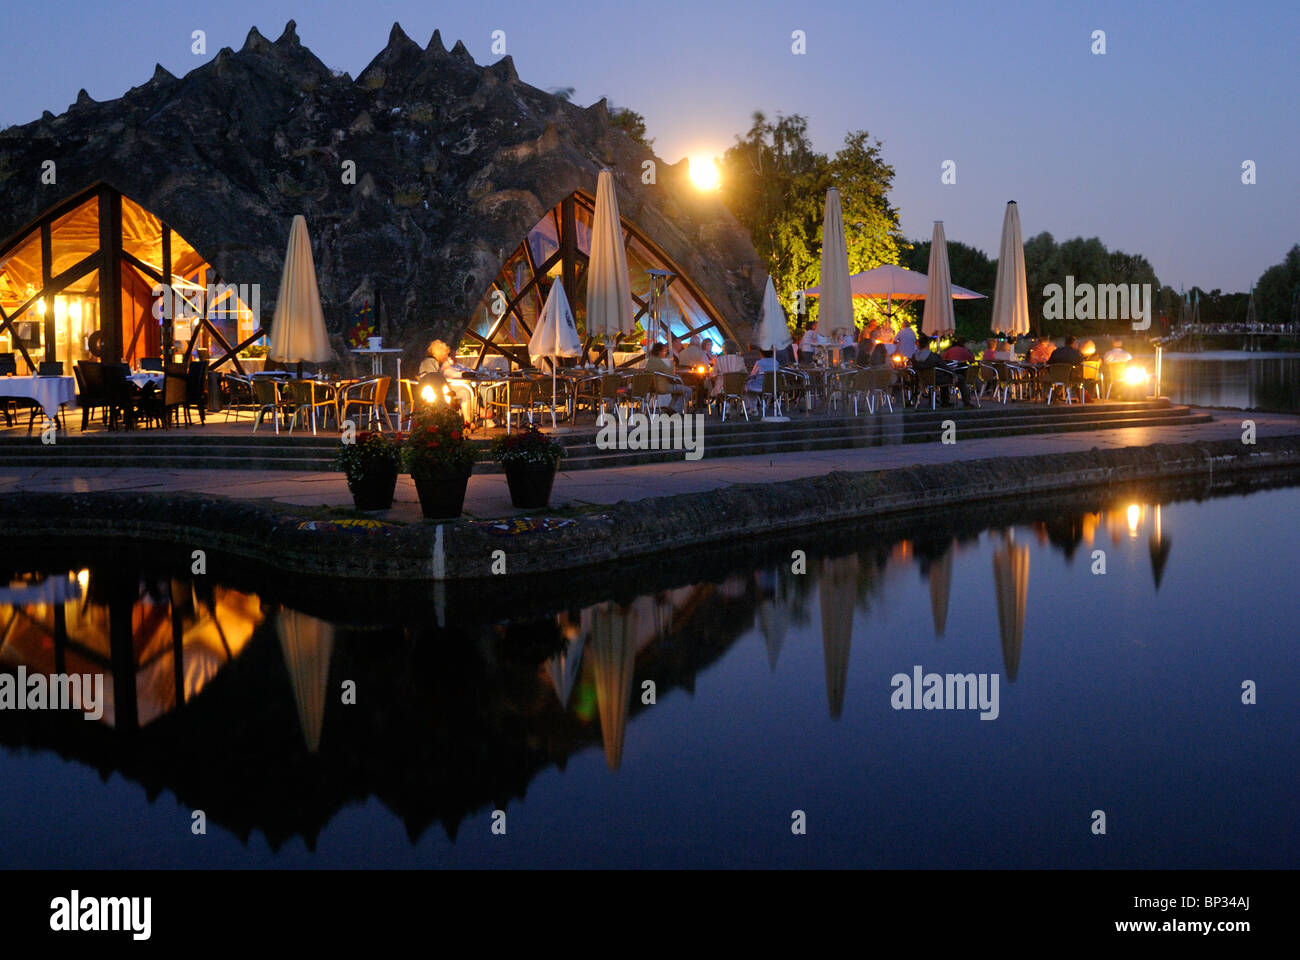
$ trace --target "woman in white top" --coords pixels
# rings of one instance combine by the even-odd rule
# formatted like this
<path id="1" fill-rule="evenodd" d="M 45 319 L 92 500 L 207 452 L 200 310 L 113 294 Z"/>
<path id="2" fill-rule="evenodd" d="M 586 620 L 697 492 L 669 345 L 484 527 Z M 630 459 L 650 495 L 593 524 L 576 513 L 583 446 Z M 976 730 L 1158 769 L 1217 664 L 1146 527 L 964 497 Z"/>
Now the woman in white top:
<path id="1" fill-rule="evenodd" d="M 724 353 L 716 359 L 714 369 L 714 377 L 710 390 L 710 394 L 715 397 L 721 394 L 723 387 L 723 374 L 730 373 L 743 373 L 747 371 L 744 359 L 740 356 L 739 347 L 734 341 L 727 341 L 724 346 Z"/>

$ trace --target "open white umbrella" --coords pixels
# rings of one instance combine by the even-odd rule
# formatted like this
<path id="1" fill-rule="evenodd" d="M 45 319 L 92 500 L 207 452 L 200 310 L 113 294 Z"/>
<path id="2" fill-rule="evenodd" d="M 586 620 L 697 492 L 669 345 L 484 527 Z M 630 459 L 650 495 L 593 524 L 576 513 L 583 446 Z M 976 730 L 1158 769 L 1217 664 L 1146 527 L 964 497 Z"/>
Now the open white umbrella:
<path id="1" fill-rule="evenodd" d="M 557 279 L 552 285 L 539 320 L 528 345 L 528 352 L 533 361 L 545 357 L 551 360 L 553 385 L 552 428 L 556 428 L 555 410 L 557 393 L 556 388 L 557 363 L 556 358 L 581 356 L 582 344 L 561 280 Z"/>
<path id="2" fill-rule="evenodd" d="M 776 293 L 773 282 L 769 275 L 765 288 L 758 332 L 760 350 L 772 350 L 775 365 L 777 351 L 790 345 L 792 341 L 785 312 Z M 765 417 L 765 421 L 780 422 L 787 422 L 789 418 L 780 415 L 776 387 L 777 376 L 773 374 L 773 415 Z"/>
<path id="3" fill-rule="evenodd" d="M 907 269 L 894 264 L 884 264 L 850 276 L 850 287 L 853 298 L 886 299 L 886 316 L 892 317 L 892 299 L 909 301 L 922 300 L 926 298 L 929 283 L 927 274 Z M 952 299 L 957 300 L 984 299 L 985 295 L 951 283 Z M 815 286 L 802 291 L 806 296 L 820 296 L 821 286 Z"/>
<path id="4" fill-rule="evenodd" d="M 991 330 L 1013 338 L 1029 333 L 1028 299 L 1026 273 L 1020 223 L 1016 201 L 1009 201 L 1006 207 L 997 267 L 996 283 L 992 307 Z"/>
<path id="5" fill-rule="evenodd" d="M 599 172 L 587 271 L 587 331 L 590 336 L 605 338 L 609 367 L 613 368 L 614 344 L 619 336 L 630 334 L 634 327 L 634 311 L 621 223 L 612 173 L 607 168 Z"/>
<path id="6" fill-rule="evenodd" d="M 942 221 L 935 221 L 929 260 L 927 290 L 921 328 L 922 332 L 933 337 L 951 333 L 955 330 L 951 283 L 946 242 Z"/>
<path id="7" fill-rule="evenodd" d="M 268 358 L 288 363 L 323 362 L 330 359 L 332 353 L 323 317 L 309 236 L 305 219 L 302 215 L 295 215 L 292 221 L 286 255 L 269 338 Z"/>
<path id="8" fill-rule="evenodd" d="M 823 329 L 831 331 L 852 329 L 855 325 L 846 245 L 839 192 L 833 187 L 828 190 L 825 205 L 822 234 L 820 299 L 818 319 Z"/>

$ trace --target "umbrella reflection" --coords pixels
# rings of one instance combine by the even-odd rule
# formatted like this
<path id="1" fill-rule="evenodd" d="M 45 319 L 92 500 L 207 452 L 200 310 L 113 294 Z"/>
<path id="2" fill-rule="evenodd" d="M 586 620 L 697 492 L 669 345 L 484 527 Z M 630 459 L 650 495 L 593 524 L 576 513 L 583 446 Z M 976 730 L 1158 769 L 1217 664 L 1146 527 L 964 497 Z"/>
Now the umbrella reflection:
<path id="1" fill-rule="evenodd" d="M 1004 665 L 1009 681 L 1014 681 L 1017 675 L 1023 640 L 1029 571 L 1029 551 L 1026 545 L 1016 543 L 1009 533 L 1000 547 L 994 549 L 993 562 L 996 600 Z"/>
<path id="2" fill-rule="evenodd" d="M 954 544 L 950 542 L 947 548 L 937 562 L 931 563 L 928 570 L 929 590 L 932 616 L 936 637 L 944 636 L 949 606 L 954 552 Z"/>
<path id="3" fill-rule="evenodd" d="M 858 559 L 855 553 L 843 557 L 823 559 L 820 579 L 818 583 L 827 693 L 830 715 L 834 719 L 839 719 L 842 714 L 846 690 L 858 572 Z"/>
<path id="4" fill-rule="evenodd" d="M 1163 535 L 1161 504 L 1156 504 L 1153 509 L 1153 524 L 1148 543 L 1150 559 L 1155 588 L 1158 592 L 1161 585 L 1166 564 L 1168 560 L 1171 548 L 1171 541 Z"/>
<path id="5" fill-rule="evenodd" d="M 309 752 L 316 753 L 320 745 L 327 694 L 329 666 L 334 644 L 334 628 L 331 624 L 301 612 L 286 607 L 281 609 L 276 625 L 283 656 L 299 717 L 301 729 Z"/>
<path id="6" fill-rule="evenodd" d="M 575 681 L 580 672 L 585 636 L 580 623 L 572 623 L 565 614 L 560 616 L 560 625 L 565 641 L 565 648 L 547 660 L 547 672 L 562 708 L 567 709 Z"/>
<path id="7" fill-rule="evenodd" d="M 629 712 L 641 611 L 636 605 L 626 607 L 615 602 L 605 602 L 583 612 L 589 624 L 588 649 L 593 670 L 606 760 L 610 770 L 618 770 L 621 764 L 623 743 Z"/>
<path id="8" fill-rule="evenodd" d="M 774 672 L 781 649 L 790 626 L 790 599 L 778 569 L 762 571 L 759 575 L 759 601 L 757 607 L 757 616 L 770 669 Z"/>

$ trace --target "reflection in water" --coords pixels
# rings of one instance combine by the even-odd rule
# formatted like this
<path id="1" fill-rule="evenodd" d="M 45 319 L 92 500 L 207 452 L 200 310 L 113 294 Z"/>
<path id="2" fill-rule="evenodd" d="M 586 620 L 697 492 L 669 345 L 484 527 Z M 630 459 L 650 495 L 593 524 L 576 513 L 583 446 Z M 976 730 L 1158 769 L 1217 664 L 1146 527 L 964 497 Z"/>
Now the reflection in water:
<path id="1" fill-rule="evenodd" d="M 827 695 L 831 719 L 839 719 L 842 714 L 847 682 L 858 572 L 858 558 L 855 553 L 843 557 L 823 559 L 819 584 L 820 611 Z"/>
<path id="2" fill-rule="evenodd" d="M 993 553 L 993 566 L 996 601 L 1003 659 L 1008 681 L 1013 683 L 1017 677 L 1024 635 L 1029 572 L 1029 550 L 1027 545 L 1015 543 L 1013 532 L 1007 531 L 1002 543 Z"/>
<path id="3" fill-rule="evenodd" d="M 1175 402 L 1204 406 L 1295 412 L 1300 411 L 1300 354 L 1252 355 L 1248 353 L 1223 351 L 1203 354 L 1165 354 L 1162 365 L 1162 388 Z"/>
<path id="4" fill-rule="evenodd" d="M 330 661 L 334 645 L 334 626 L 304 613 L 286 607 L 281 609 L 276 626 L 282 652 L 307 749 L 313 754 L 319 750 L 324 717 Z"/>
<path id="5" fill-rule="evenodd" d="M 1030 553 L 1034 560 L 1036 603 L 1078 594 L 1079 573 L 1063 574 L 1052 549 L 1067 557 L 1100 542 L 1141 557 L 1144 538 L 1156 588 L 1166 579 L 1176 515 L 1133 495 L 1093 505 L 936 529 L 900 524 L 907 537 L 844 538 L 810 558 L 806 575 L 770 555 L 743 574 L 720 570 L 716 577 L 593 602 L 595 594 L 507 621 L 481 616 L 441 625 L 429 611 L 394 621 L 344 621 L 311 606 L 222 585 L 216 577 L 142 576 L 117 564 L 13 572 L 0 592 L 0 669 L 34 672 L 105 672 L 108 703 L 102 724 L 0 714 L 0 743 L 53 752 L 147 785 L 153 797 L 163 785 L 241 838 L 262 830 L 273 850 L 289 836 L 302 836 L 308 845 L 341 810 L 373 797 L 400 817 L 412 842 L 433 822 L 454 839 L 462 819 L 521 798 L 538 777 L 585 753 L 603 780 L 643 784 L 646 764 L 623 763 L 629 727 L 648 709 L 658 722 L 688 707 L 665 696 L 674 688 L 693 692 L 696 675 L 719 664 L 739 639 L 755 685 L 781 672 L 772 689 L 834 722 L 852 714 L 828 739 L 847 742 L 880 706 L 857 678 L 863 669 L 896 670 L 884 654 L 910 656 L 928 594 L 934 637 L 944 636 L 953 604 L 953 636 L 925 656 L 957 655 L 951 667 L 982 670 L 965 656 L 998 656 L 1022 698 L 1050 671 L 1045 657 L 1034 657 L 1019 679 L 1022 650 L 1048 620 L 1029 607 Z M 769 697 L 733 697 L 716 686 L 689 707 L 693 719 L 729 730 L 760 725 L 776 712 Z M 342 722 L 326 724 L 326 707 L 341 678 L 355 679 L 363 693 Z M 658 706 L 643 704 L 637 691 L 646 680 L 655 682 Z M 855 626 L 872 629 L 873 644 L 853 643 Z M 704 736 L 700 738 L 723 750 L 730 739 Z M 767 669 L 757 661 L 752 643 L 762 643 Z M 794 748 L 764 736 L 769 751 Z M 872 728 L 880 744 L 895 735 Z"/>
<path id="6" fill-rule="evenodd" d="M 0 592 L 0 665 L 12 669 L 24 664 L 28 673 L 108 674 L 102 723 L 128 730 L 146 726 L 198 695 L 223 667 L 239 655 L 264 618 L 259 597 L 207 581 L 192 581 L 169 577 L 141 578 L 110 567 L 94 571 L 84 569 L 49 575 L 27 571 L 11 574 L 8 588 Z"/>

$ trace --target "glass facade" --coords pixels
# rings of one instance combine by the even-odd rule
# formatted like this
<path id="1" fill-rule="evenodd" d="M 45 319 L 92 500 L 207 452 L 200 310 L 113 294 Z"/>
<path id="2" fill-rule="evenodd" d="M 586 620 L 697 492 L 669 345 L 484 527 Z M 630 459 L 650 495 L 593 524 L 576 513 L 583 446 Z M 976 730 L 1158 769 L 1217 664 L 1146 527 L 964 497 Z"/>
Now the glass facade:
<path id="1" fill-rule="evenodd" d="M 504 264 L 474 312 L 459 351 L 463 361 L 478 367 L 490 355 L 506 353 L 519 363 L 527 363 L 526 346 L 553 282 L 567 276 L 565 290 L 580 333 L 585 336 L 586 267 L 590 248 L 595 200 L 580 191 L 551 210 L 534 226 Z M 627 350 L 642 349 L 650 319 L 651 270 L 669 273 L 666 295 L 659 306 L 660 321 L 681 341 L 696 335 L 720 343 L 731 335 L 715 311 L 692 291 L 688 279 L 627 221 L 623 219 L 625 250 L 637 321 L 634 333 L 623 343 Z M 566 222 L 571 232 L 570 257 L 566 264 Z"/>
<path id="2" fill-rule="evenodd" d="M 209 265 L 187 241 L 139 204 L 105 186 L 97 186 L 55 208 L 0 247 L 0 352 L 13 354 L 20 374 L 35 370 L 42 361 L 60 361 L 68 374 L 72 364 L 82 360 L 123 360 L 134 366 L 145 358 L 184 353 L 195 336 L 193 348 L 220 357 L 227 349 L 213 334 L 214 329 L 232 347 L 255 334 L 259 320 L 239 296 L 223 289 L 208 297 L 208 284 L 214 281 Z M 154 291 L 165 292 L 170 286 L 170 311 L 165 311 Z M 116 284 L 103 282 L 116 274 Z"/>

